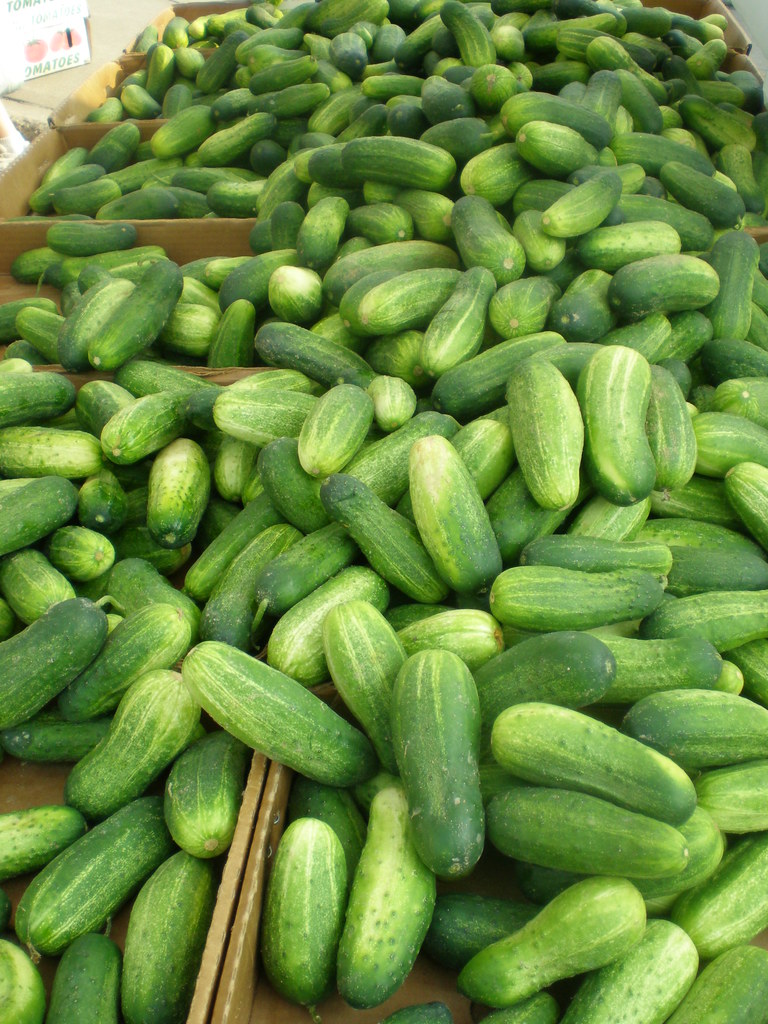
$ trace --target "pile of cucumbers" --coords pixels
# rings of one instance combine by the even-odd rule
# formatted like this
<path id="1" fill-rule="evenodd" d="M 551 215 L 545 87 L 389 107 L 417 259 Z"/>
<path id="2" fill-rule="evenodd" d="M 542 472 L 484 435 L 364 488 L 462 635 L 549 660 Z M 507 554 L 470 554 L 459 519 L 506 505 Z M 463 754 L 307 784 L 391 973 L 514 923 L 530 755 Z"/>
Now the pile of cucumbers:
<path id="1" fill-rule="evenodd" d="M 748 944 L 768 923 L 768 252 L 743 228 L 768 223 L 768 116 L 750 72 L 722 72 L 724 18 L 693 19 L 626 0 L 495 0 L 491 3 L 323 0 L 280 7 L 265 2 L 169 33 L 148 56 L 147 80 L 186 98 L 145 144 L 135 123 L 120 123 L 90 150 L 69 150 L 34 193 L 33 212 L 52 216 L 43 247 L 19 254 L 11 270 L 19 282 L 59 287 L 60 302 L 35 296 L 0 304 L 0 667 L 0 750 L 23 761 L 71 762 L 62 805 L 0 815 L 0 881 L 36 871 L 12 917 L 19 945 L 0 938 L 0 1008 L 21 1024 L 183 1022 L 190 1004 L 224 858 L 234 832 L 250 747 L 294 769 L 289 825 L 278 847 L 264 903 L 262 968 L 280 995 L 311 1010 L 336 989 L 352 1008 L 377 1008 L 397 993 L 420 951 L 458 975 L 458 989 L 503 1024 L 616 1024 L 691 1024 L 768 1022 L 768 953 Z M 255 215 L 249 256 L 210 255 L 178 267 L 162 247 L 142 245 L 134 218 L 179 215 Z M 489 847 L 515 880 L 516 899 L 490 898 L 472 873 Z M 438 1002 L 397 1012 L 392 1022 L 449 1024 L 450 1010 Z M 135 895 L 123 954 L 103 933 L 112 915 Z M 259 367 L 225 388 L 194 371 L 200 367 Z M 48 1008 L 34 960 L 61 955 Z M 92 375 L 79 388 L 50 365 Z M 207 56 L 183 38 L 218 40 Z M 0 927 L 12 911 L 0 892 Z"/>

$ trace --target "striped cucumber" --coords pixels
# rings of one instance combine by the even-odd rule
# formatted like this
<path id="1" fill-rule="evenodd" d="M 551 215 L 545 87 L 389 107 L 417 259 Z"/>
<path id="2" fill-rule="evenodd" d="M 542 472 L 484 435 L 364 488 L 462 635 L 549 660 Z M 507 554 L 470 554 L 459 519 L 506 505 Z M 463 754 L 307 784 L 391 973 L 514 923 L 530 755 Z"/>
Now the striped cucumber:
<path id="1" fill-rule="evenodd" d="M 210 469 L 202 448 L 196 442 L 181 437 L 163 449 L 154 460 L 149 480 L 149 494 L 147 512 L 147 525 L 154 538 L 164 547 L 173 548 L 181 547 L 193 539 L 208 501 L 210 486 Z"/>
<path id="2" fill-rule="evenodd" d="M 14 943 L 0 938 L 0 1007 L 6 1020 L 15 1024 L 43 1024 L 46 1010 L 46 993 L 41 975 L 28 955 Z"/>
<path id="3" fill-rule="evenodd" d="M 41 869 L 86 832 L 85 819 L 76 808 L 57 805 L 33 807 L 26 810 L 10 812 L 0 815 L 0 835 L 2 839 L 2 856 L 0 860 L 0 881 Z"/>

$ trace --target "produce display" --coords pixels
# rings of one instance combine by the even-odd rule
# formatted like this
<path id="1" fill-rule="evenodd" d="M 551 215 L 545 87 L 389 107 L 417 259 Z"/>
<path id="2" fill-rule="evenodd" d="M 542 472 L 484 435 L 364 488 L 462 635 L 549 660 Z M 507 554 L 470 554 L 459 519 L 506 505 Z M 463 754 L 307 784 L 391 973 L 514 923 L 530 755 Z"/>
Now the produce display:
<path id="1" fill-rule="evenodd" d="M 175 17 L 147 55 L 147 66 L 97 118 L 161 117 L 150 139 L 129 119 L 53 163 L 29 201 L 34 216 L 50 217 L 45 246 L 18 253 L 10 270 L 20 288 L 0 319 L 0 666 L 0 748 L 17 760 L 72 763 L 61 804 L 0 815 L 0 881 L 35 871 L 12 917 L 19 946 L 0 938 L 0 1023 L 42 1024 L 46 999 L 35 961 L 60 956 L 46 1021 L 172 1024 L 186 1019 L 252 748 L 293 769 L 296 779 L 264 899 L 260 962 L 274 990 L 318 1018 L 332 991 L 357 1010 L 379 1007 L 399 991 L 420 952 L 457 974 L 458 991 L 506 1024 L 768 1022 L 768 952 L 747 944 L 768 926 L 768 252 L 749 231 L 768 225 L 768 118 L 756 76 L 726 67 L 725 18 L 696 19 L 629 0 L 324 0 L 243 8 L 187 25 Z M 252 216 L 251 256 L 211 255 L 178 266 L 160 245 L 139 245 L 135 219 Z M 489 846 L 507 859 L 519 896 L 503 900 L 472 889 L 473 871 Z M 387 1022 L 451 1022 L 452 1013 L 440 998 L 386 1016 Z M 101 932 L 135 895 L 123 951 Z M 241 367 L 226 388 L 195 369 Z M 59 289 L 59 302 L 33 294 L 38 282 Z M 79 388 L 53 364 L 88 378 Z M 0 925 L 11 914 L 0 890 Z"/>

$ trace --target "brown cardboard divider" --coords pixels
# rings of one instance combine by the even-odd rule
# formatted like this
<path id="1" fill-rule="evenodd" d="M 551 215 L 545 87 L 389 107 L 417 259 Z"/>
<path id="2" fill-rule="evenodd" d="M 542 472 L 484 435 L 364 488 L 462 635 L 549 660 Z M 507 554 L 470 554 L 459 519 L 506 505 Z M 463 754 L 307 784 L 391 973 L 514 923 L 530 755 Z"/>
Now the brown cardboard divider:
<path id="1" fill-rule="evenodd" d="M 165 9 L 148 24 L 155 26 L 161 39 L 163 31 L 173 17 L 184 17 L 190 22 L 198 18 L 213 14 L 225 13 L 234 10 L 247 8 L 248 4 L 240 0 L 208 0 L 208 2 L 198 2 L 178 3 Z M 138 35 L 128 43 L 123 52 L 127 54 L 132 54 L 137 52 L 131 49 Z"/>
<path id="2" fill-rule="evenodd" d="M 748 53 L 751 47 L 751 40 L 731 10 L 720 0 L 643 0 L 643 5 L 647 7 L 663 7 L 673 13 L 684 14 L 699 20 L 713 14 L 722 15 L 728 23 L 724 35 L 725 41 L 730 49 L 742 53 Z"/>
<path id="3" fill-rule="evenodd" d="M 260 753 L 254 753 L 233 840 L 227 855 L 218 890 L 216 903 L 204 950 L 187 1024 L 207 1024 L 230 935 L 231 927 L 240 895 L 246 859 L 252 846 L 252 839 L 267 772 L 267 761 Z M 69 764 L 35 764 L 23 762 L 7 756 L 0 765 L 0 814 L 32 807 L 63 803 L 64 784 L 71 768 Z M 111 921 L 109 933 L 122 950 L 130 912 L 130 902 Z M 14 909 L 35 873 L 14 878 L 2 884 L 10 898 Z M 42 957 L 38 965 L 48 993 L 59 958 Z"/>

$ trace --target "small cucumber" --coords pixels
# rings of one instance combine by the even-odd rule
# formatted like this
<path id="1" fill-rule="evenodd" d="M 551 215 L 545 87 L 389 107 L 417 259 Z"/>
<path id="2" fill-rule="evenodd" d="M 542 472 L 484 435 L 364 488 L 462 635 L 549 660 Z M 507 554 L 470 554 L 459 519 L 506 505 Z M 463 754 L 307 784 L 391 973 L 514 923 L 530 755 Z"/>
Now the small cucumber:
<path id="1" fill-rule="evenodd" d="M 164 547 L 179 548 L 194 538 L 201 518 L 207 504 L 210 488 L 210 467 L 202 449 L 197 443 L 186 438 L 181 438 L 171 443 L 156 456 L 150 472 L 147 514 L 147 525 L 154 538 Z"/>
<path id="2" fill-rule="evenodd" d="M 0 881 L 40 869 L 85 833 L 86 825 L 82 814 L 73 807 L 54 806 L 32 807 L 26 810 L 10 812 L 0 815 L 0 835 L 2 839 L 2 856 L 0 860 Z"/>
<path id="3" fill-rule="evenodd" d="M 122 955 L 119 948 L 113 940 L 106 936 L 95 933 L 88 933 L 77 938 L 65 951 L 56 970 L 51 991 L 50 1003 L 46 1020 L 48 1024 L 88 1024 L 95 1020 L 108 1024 L 119 1024 L 119 994 L 122 965 Z"/>

